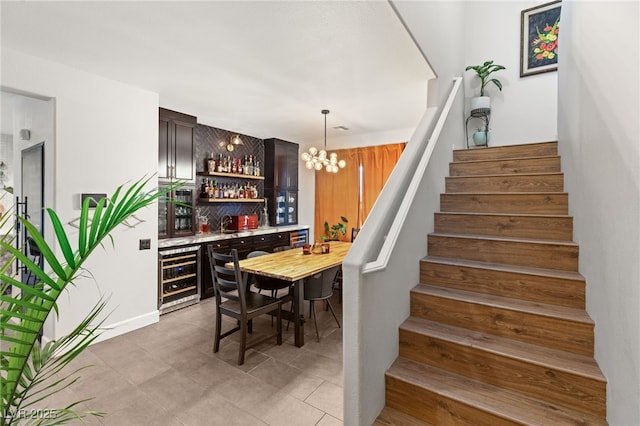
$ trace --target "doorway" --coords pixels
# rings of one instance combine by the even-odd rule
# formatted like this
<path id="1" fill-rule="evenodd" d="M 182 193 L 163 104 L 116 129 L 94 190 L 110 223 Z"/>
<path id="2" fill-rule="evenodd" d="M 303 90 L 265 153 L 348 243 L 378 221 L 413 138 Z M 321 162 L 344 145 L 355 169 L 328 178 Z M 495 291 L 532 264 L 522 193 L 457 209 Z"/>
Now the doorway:
<path id="1" fill-rule="evenodd" d="M 44 141 L 22 150 L 21 155 L 21 197 L 16 198 L 19 208 L 17 212 L 30 221 L 38 231 L 40 235 L 44 235 L 44 178 L 45 174 L 44 151 Z M 27 233 L 24 227 L 18 226 L 19 240 L 23 248 L 23 253 L 35 263 L 42 268 L 43 263 L 40 253 L 33 240 L 33 236 Z M 22 282 L 29 284 L 35 284 L 36 277 L 22 267 L 21 272 Z"/>
<path id="2" fill-rule="evenodd" d="M 50 243 L 53 233 L 44 224 L 44 206 L 52 206 L 53 195 L 52 160 L 54 129 L 54 99 L 3 88 L 0 92 L 2 116 L 0 132 L 2 136 L 1 159 L 3 166 L 3 177 L 0 188 L 4 193 L 7 202 L 11 199 L 10 206 L 15 215 L 25 216 Z M 43 262 L 35 245 L 29 244 L 30 238 L 16 220 L 10 229 L 2 229 L 3 233 L 9 232 L 15 234 L 16 244 L 28 257 L 42 267 Z M 19 263 L 12 268 L 15 277 L 25 283 L 32 284 L 36 281 Z"/>

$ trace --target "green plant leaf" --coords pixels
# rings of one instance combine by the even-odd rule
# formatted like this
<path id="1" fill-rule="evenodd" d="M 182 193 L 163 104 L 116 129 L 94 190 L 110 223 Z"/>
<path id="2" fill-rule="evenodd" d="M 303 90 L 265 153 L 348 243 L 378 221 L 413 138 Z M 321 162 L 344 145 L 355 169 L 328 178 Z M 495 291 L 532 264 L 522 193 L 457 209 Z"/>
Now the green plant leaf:
<path id="1" fill-rule="evenodd" d="M 18 259 L 40 280 L 32 286 L 21 283 L 7 273 L 9 268 L 0 268 L 0 279 L 3 283 L 3 290 L 8 285 L 15 285 L 20 291 L 17 296 L 3 295 L 1 299 L 3 306 L 0 316 L 0 328 L 3 341 L 9 344 L 9 350 L 0 353 L 0 374 L 2 379 L 0 389 L 0 426 L 8 424 L 5 416 L 12 410 L 21 407 L 23 403 L 38 401 L 58 391 L 58 386 L 43 392 L 33 389 L 34 384 L 39 385 L 56 374 L 96 339 L 99 333 L 84 320 L 74 334 L 73 344 L 63 338 L 54 344 L 38 348 L 38 335 L 48 315 L 57 308 L 56 301 L 67 286 L 73 283 L 73 278 L 96 247 L 101 246 L 104 239 L 108 238 L 113 242 L 110 232 L 138 210 L 152 204 L 164 190 L 145 193 L 142 188 L 151 178 L 137 180 L 126 190 L 119 186 L 105 208 L 105 199 L 99 201 L 90 226 L 88 206 L 83 205 L 80 221 L 81 227 L 77 255 L 72 249 L 61 222 L 53 210 L 48 210 L 57 243 L 62 253 L 60 260 L 35 227 L 28 220 L 21 218 L 21 222 L 40 250 L 44 261 L 58 278 L 56 280 L 18 250 L 10 246 L 4 237 L 0 242 L 0 250 L 10 252 L 13 259 Z M 73 404 L 64 409 L 68 420 L 83 417 L 71 409 Z M 94 321 L 101 308 L 88 317 L 88 321 Z M 0 214 L 0 223 L 7 220 L 5 214 Z M 57 384 L 66 387 L 71 380 Z M 58 417 L 55 422 L 63 422 Z M 174 189 L 168 186 L 167 192 Z"/>
<path id="2" fill-rule="evenodd" d="M 72 249 L 70 245 L 69 240 L 60 220 L 56 212 L 49 208 L 45 209 L 49 215 L 55 233 L 57 238 L 58 243 L 67 263 L 71 268 L 75 268 L 75 257 Z"/>

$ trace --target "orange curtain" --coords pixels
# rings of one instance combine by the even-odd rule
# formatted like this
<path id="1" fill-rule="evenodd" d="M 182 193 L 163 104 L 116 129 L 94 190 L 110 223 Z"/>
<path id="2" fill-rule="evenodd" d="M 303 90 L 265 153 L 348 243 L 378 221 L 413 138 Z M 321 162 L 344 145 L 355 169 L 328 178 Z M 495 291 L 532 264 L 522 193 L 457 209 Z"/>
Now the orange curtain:
<path id="1" fill-rule="evenodd" d="M 360 228 L 367 216 L 388 178 L 404 148 L 405 142 L 387 145 L 364 147 L 335 151 L 340 159 L 344 159 L 347 164 L 345 168 L 339 170 L 337 174 L 327 172 L 323 170 L 316 172 L 314 237 L 318 241 L 324 233 L 324 226 L 325 220 L 330 226 L 340 222 L 340 216 L 348 218 L 347 233 L 342 239 L 348 241 L 351 237 L 351 228 Z"/>
<path id="2" fill-rule="evenodd" d="M 330 226 L 340 222 L 340 217 L 343 216 L 348 219 L 347 232 L 343 239 L 349 242 L 351 229 L 357 221 L 359 193 L 358 185 L 359 179 L 359 162 L 357 149 L 335 151 L 338 155 L 338 159 L 343 159 L 347 162 L 345 168 L 341 169 L 336 173 L 329 173 L 324 170 L 316 171 L 315 188 L 315 209 L 314 236 L 316 241 L 320 241 L 320 237 L 324 234 L 324 226 L 325 220 Z"/>
<path id="3" fill-rule="evenodd" d="M 359 149 L 360 160 L 363 167 L 362 184 L 362 195 L 360 203 L 360 210 L 357 222 L 357 226 L 352 226 L 359 228 L 367 217 L 376 200 L 398 160 L 404 148 L 405 143 L 398 143 L 394 144 L 367 147 Z"/>

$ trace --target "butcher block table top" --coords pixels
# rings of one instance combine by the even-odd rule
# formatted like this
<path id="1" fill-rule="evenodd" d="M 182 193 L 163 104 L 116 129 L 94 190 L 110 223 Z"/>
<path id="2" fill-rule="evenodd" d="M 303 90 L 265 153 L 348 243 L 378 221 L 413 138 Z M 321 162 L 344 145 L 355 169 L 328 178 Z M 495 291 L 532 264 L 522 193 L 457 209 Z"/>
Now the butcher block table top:
<path id="1" fill-rule="evenodd" d="M 341 265 L 352 244 L 348 242 L 333 241 L 329 243 L 330 245 L 330 252 L 325 254 L 314 254 L 304 255 L 301 248 L 297 248 L 269 254 L 252 258 L 241 260 L 239 264 L 242 271 L 289 281 L 297 281 L 323 271 L 332 267 Z"/>

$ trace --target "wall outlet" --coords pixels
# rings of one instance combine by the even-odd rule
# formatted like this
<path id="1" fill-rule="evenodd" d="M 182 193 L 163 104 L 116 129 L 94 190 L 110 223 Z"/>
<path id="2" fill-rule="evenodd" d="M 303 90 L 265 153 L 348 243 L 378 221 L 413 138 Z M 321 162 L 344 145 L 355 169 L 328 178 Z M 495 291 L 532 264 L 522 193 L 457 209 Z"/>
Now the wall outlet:
<path id="1" fill-rule="evenodd" d="M 151 240 L 149 239 L 140 239 L 139 242 L 139 250 L 149 250 L 151 247 Z"/>

